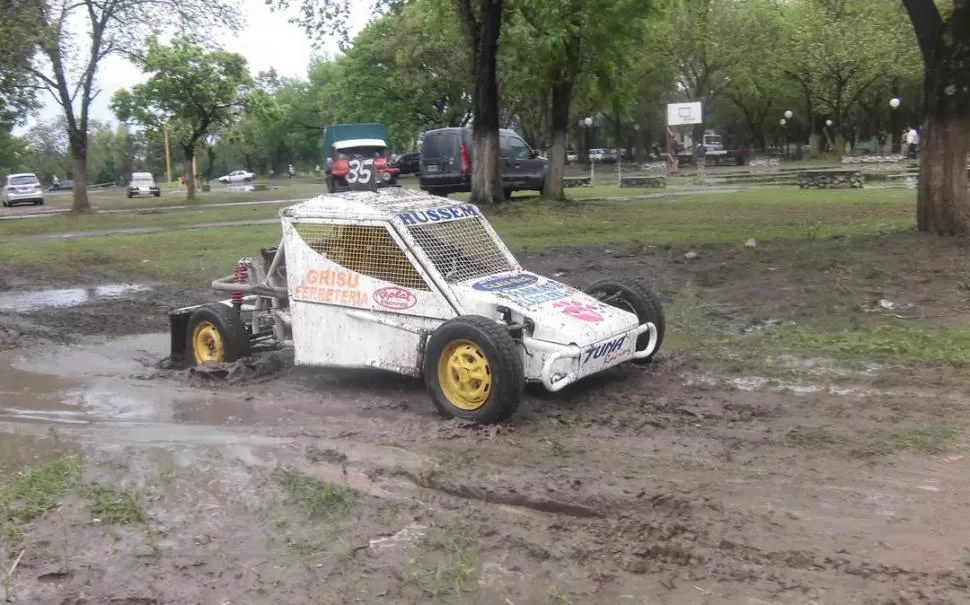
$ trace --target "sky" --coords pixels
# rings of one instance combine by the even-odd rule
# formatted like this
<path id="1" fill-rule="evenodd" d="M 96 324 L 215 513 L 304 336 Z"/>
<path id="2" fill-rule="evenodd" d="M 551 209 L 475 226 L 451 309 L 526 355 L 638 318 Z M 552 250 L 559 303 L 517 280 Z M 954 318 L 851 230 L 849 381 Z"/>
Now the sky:
<path id="1" fill-rule="evenodd" d="M 261 0 L 241 0 L 246 25 L 237 35 L 224 34 L 218 37 L 227 50 L 239 53 L 246 57 L 253 75 L 274 67 L 281 76 L 296 77 L 306 77 L 309 63 L 314 55 L 326 53 L 332 56 L 338 53 L 337 40 L 327 40 L 320 50 L 315 51 L 311 42 L 301 27 L 287 21 L 296 12 L 292 9 L 287 12 L 274 12 Z M 132 64 L 120 56 L 109 56 L 100 63 L 97 80 L 101 93 L 93 100 L 89 118 L 117 123 L 117 119 L 109 108 L 110 100 L 116 90 L 130 87 L 143 81 L 147 78 Z M 62 110 L 46 91 L 42 91 L 40 100 L 44 105 L 37 115 L 30 118 L 27 124 L 16 129 L 14 133 L 21 135 L 39 121 L 47 121 L 60 115 Z M 369 19 L 370 0 L 354 0 L 351 28 L 351 36 L 359 31 Z"/>

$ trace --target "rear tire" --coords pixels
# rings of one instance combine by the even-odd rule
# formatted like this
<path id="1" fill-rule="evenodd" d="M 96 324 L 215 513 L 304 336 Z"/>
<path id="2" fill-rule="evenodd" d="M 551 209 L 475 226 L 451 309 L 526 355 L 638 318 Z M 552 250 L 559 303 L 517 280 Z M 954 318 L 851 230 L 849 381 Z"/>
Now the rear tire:
<path id="1" fill-rule="evenodd" d="M 195 309 L 189 319 L 186 332 L 187 358 L 196 365 L 215 363 L 233 362 L 250 354 L 249 338 L 247 328 L 234 309 L 221 303 L 207 303 Z"/>
<path id="2" fill-rule="evenodd" d="M 525 382 L 523 364 L 515 343 L 505 326 L 483 316 L 467 315 L 448 320 L 432 333 L 425 348 L 424 377 L 428 391 L 437 410 L 444 417 L 456 417 L 484 424 L 503 421 L 513 415 L 519 405 Z"/>
<path id="3" fill-rule="evenodd" d="M 657 328 L 657 344 L 653 353 L 646 358 L 630 360 L 637 364 L 647 364 L 653 359 L 663 342 L 665 331 L 665 316 L 663 308 L 656 296 L 645 284 L 635 278 L 623 277 L 621 278 L 599 280 L 585 289 L 586 293 L 606 303 L 626 311 L 632 312 L 637 316 L 639 323 L 652 322 Z M 649 334 L 645 333 L 638 337 L 636 348 L 641 351 L 649 341 Z"/>

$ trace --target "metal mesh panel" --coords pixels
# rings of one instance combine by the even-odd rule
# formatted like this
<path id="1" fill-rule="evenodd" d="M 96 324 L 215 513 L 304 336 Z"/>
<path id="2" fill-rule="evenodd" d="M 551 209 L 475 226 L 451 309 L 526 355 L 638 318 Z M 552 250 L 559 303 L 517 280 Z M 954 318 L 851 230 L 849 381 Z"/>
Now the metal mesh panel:
<path id="1" fill-rule="evenodd" d="M 448 282 L 455 283 L 499 273 L 509 272 L 514 270 L 503 252 L 496 244 L 478 219 L 466 219 L 434 224 L 418 225 L 409 227 L 411 233 L 435 267 L 445 278 Z"/>
<path id="2" fill-rule="evenodd" d="M 341 225 L 309 223 L 295 223 L 294 228 L 299 235 L 313 250 L 349 270 L 404 287 L 419 290 L 431 290 L 384 226 Z"/>

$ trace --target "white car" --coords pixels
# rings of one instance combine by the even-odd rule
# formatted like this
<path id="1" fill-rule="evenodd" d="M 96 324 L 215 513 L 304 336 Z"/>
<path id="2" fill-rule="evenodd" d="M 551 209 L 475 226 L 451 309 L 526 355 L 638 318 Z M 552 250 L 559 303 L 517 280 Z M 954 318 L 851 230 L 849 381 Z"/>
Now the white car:
<path id="1" fill-rule="evenodd" d="M 624 362 L 642 363 L 651 359 L 662 344 L 665 328 L 664 309 L 649 288 L 632 278 L 602 279 L 582 291 L 523 269 L 476 206 L 401 187 L 323 195 L 281 210 L 282 236 L 279 246 L 261 249 L 261 262 L 243 257 L 232 275 L 212 282 L 213 289 L 232 293 L 228 300 L 181 308 L 170 313 L 172 359 L 197 364 L 232 362 L 264 347 L 293 346 L 296 365 L 380 369 L 423 378 L 433 403 L 441 414 L 481 422 L 502 421 L 515 412 L 526 382 L 536 382 L 555 392 L 578 380 Z"/>
<path id="2" fill-rule="evenodd" d="M 40 205 L 44 204 L 43 187 L 34 173 L 17 173 L 8 175 L 4 178 L 0 197 L 3 207 L 11 207 L 15 204 L 27 204 Z"/>
<path id="3" fill-rule="evenodd" d="M 255 176 L 254 173 L 242 170 L 237 170 L 218 178 L 218 181 L 227 184 L 235 182 L 249 182 L 253 180 Z"/>
<path id="4" fill-rule="evenodd" d="M 150 195 L 154 197 L 160 197 L 160 189 L 151 172 L 133 172 L 130 177 L 126 195 L 129 199 L 138 195 Z"/>

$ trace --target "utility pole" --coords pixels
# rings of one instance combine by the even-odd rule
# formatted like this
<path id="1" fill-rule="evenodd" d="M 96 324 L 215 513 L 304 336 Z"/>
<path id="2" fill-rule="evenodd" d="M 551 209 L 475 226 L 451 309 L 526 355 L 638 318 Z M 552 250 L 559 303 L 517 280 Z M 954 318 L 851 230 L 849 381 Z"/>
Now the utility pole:
<path id="1" fill-rule="evenodd" d="M 166 169 L 167 181 L 170 185 L 172 183 L 170 151 L 168 134 L 167 125 L 167 121 L 163 126 L 164 138 L 164 142 L 166 162 Z"/>

